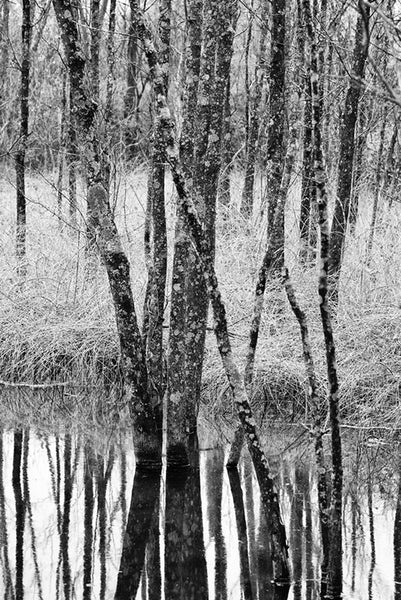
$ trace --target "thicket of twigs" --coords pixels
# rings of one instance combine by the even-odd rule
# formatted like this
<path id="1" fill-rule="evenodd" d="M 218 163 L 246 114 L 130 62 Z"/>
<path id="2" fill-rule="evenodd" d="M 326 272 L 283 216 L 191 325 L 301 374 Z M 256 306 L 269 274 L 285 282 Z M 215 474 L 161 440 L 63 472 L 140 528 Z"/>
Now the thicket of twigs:
<path id="1" fill-rule="evenodd" d="M 1 232 L 0 270 L 3 280 L 0 302 L 0 379 L 3 398 L 20 387 L 7 384 L 28 384 L 22 390 L 34 389 L 44 397 L 46 388 L 28 386 L 49 386 L 48 391 L 57 395 L 59 409 L 68 398 L 96 396 L 97 400 L 86 403 L 98 412 L 100 398 L 106 407 L 108 396 L 118 397 L 121 380 L 114 314 L 104 270 L 96 256 L 88 256 L 85 244 L 85 222 L 83 213 L 75 230 L 68 225 L 68 206 L 64 207 L 61 222 L 57 215 L 56 193 L 52 177 L 31 175 L 28 188 L 28 276 L 23 288 L 18 283 L 14 253 L 13 183 L 11 175 L 0 182 Z M 344 422 L 350 426 L 387 428 L 393 430 L 400 427 L 401 319 L 401 299 L 398 284 L 401 267 L 399 234 L 401 214 L 397 203 L 387 210 L 386 200 L 382 199 L 381 215 L 370 260 L 365 260 L 370 216 L 367 202 L 362 209 L 355 235 L 348 238 L 342 277 L 339 308 L 335 326 Z M 267 290 L 262 330 L 257 355 L 257 376 L 254 384 L 253 399 L 259 419 L 307 422 L 306 386 L 299 329 L 278 281 Z M 249 225 L 237 211 L 242 184 L 241 175 L 232 174 L 232 210 L 219 214 L 217 242 L 217 270 L 227 308 L 234 349 L 240 360 L 244 360 L 252 311 L 254 284 L 265 242 L 263 217 Z M 115 211 L 124 245 L 131 259 L 133 288 L 140 321 L 146 280 L 146 271 L 142 243 L 146 193 L 146 172 L 142 170 L 133 173 L 120 173 Z M 286 259 L 301 306 L 308 312 L 314 355 L 324 394 L 325 378 L 324 350 L 318 308 L 316 266 L 300 267 L 297 222 L 299 191 L 295 180 L 288 200 L 286 216 Z M 208 335 L 203 396 L 209 415 L 231 422 L 235 419 L 228 388 L 215 347 L 214 335 Z M 174 224 L 174 194 L 169 186 L 168 197 L 169 242 L 172 247 Z M 263 187 L 259 182 L 257 196 L 263 205 Z M 71 414 L 75 414 L 86 402 L 79 401 Z M 169 307 L 165 306 L 166 339 Z M 81 205 L 84 206 L 84 193 L 81 189 Z"/>

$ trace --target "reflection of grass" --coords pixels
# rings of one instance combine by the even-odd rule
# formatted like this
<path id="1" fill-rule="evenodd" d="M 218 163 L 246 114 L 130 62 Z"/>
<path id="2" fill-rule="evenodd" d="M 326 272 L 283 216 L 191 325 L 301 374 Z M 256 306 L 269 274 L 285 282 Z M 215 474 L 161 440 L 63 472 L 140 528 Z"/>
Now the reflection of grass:
<path id="1" fill-rule="evenodd" d="M 104 270 L 96 257 L 88 269 L 85 254 L 84 192 L 80 189 L 78 229 L 73 232 L 66 222 L 59 228 L 56 193 L 49 180 L 35 175 L 28 181 L 28 277 L 23 290 L 18 289 L 14 254 L 15 220 L 15 191 L 10 179 L 0 181 L 0 270 L 2 277 L 0 296 L 0 380 L 43 383 L 53 381 L 69 382 L 81 390 L 88 388 L 100 391 L 119 382 L 118 348 L 113 311 Z M 348 240 L 342 276 L 341 300 L 335 330 L 344 417 L 352 424 L 399 426 L 401 355 L 401 331 L 399 282 L 401 278 L 400 211 L 395 204 L 390 216 L 384 210 L 376 235 L 370 265 L 366 268 L 365 253 L 370 214 L 363 207 L 355 238 Z M 298 327 L 278 283 L 268 289 L 257 356 L 257 374 L 254 392 L 254 402 L 267 419 L 273 417 L 285 420 L 307 418 L 304 387 L 305 379 Z M 217 271 L 227 309 L 234 350 L 239 361 L 244 362 L 251 316 L 255 280 L 264 248 L 264 227 L 259 223 L 248 225 L 234 208 L 226 218 L 219 218 L 217 229 Z M 120 173 L 116 209 L 116 218 L 124 246 L 131 260 L 133 291 L 140 320 L 146 279 L 142 242 L 146 193 L 146 176 L 142 170 L 132 174 Z M 300 303 L 309 315 L 311 335 L 320 381 L 325 386 L 324 352 L 317 298 L 317 274 L 314 268 L 302 271 L 297 261 L 298 248 L 297 215 L 298 189 L 295 185 L 290 194 L 287 210 L 286 257 Z M 204 400 L 215 416 L 231 416 L 231 405 L 212 332 L 208 336 L 204 382 Z M 172 248 L 174 225 L 174 204 L 172 186 L 167 184 L 169 244 Z M 233 203 L 238 208 L 241 192 L 241 178 L 235 173 L 232 180 Z M 257 203 L 264 195 L 258 181 Z M 68 220 L 68 206 L 63 206 L 63 217 Z"/>

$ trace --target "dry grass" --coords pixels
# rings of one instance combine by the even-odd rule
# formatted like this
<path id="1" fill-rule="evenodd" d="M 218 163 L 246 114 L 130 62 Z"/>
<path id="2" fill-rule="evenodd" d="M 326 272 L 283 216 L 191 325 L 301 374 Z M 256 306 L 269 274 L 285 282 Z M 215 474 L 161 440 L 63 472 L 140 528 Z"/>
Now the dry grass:
<path id="1" fill-rule="evenodd" d="M 57 215 L 56 191 L 51 177 L 33 176 L 28 181 L 28 278 L 23 290 L 18 285 L 14 252 L 15 224 L 15 192 L 11 174 L 0 181 L 0 270 L 2 277 L 0 296 L 0 380 L 39 383 L 58 381 L 69 384 L 71 403 L 58 399 L 54 406 L 69 406 L 74 419 L 80 406 L 71 400 L 91 390 L 98 396 L 104 389 L 119 389 L 118 349 L 113 310 L 104 269 L 96 258 L 88 270 L 85 252 L 84 193 L 80 190 L 80 214 L 77 230 L 68 226 L 68 206 L 63 207 L 64 222 L 61 227 Z M 369 267 L 365 256 L 370 216 L 363 206 L 355 237 L 348 240 L 342 275 L 341 300 L 335 330 L 344 417 L 351 425 L 400 427 L 401 322 L 400 315 L 401 246 L 400 240 L 401 214 L 396 203 L 390 213 L 383 206 Z M 303 419 L 307 414 L 304 371 L 298 326 L 287 304 L 283 291 L 277 285 L 268 290 L 257 356 L 257 373 L 253 401 L 262 418 L 265 406 L 275 406 L 274 417 Z M 252 306 L 255 280 L 264 248 L 264 222 L 246 223 L 238 212 L 242 181 L 235 173 L 232 180 L 233 208 L 229 216 L 218 220 L 217 251 L 217 271 L 227 310 L 233 346 L 238 362 L 244 363 Z M 120 172 L 116 194 L 116 218 L 123 242 L 131 261 L 133 290 L 140 321 L 146 278 L 142 243 L 146 192 L 146 176 L 143 170 L 132 173 Z M 305 271 L 298 263 L 298 239 L 297 222 L 299 191 L 296 181 L 291 190 L 287 208 L 286 259 L 300 303 L 308 313 L 317 371 L 323 388 L 325 384 L 324 350 L 318 311 L 316 269 Z M 231 420 L 232 409 L 224 376 L 211 332 L 208 336 L 204 380 L 204 399 L 210 414 Z M 172 186 L 167 184 L 169 246 L 172 247 L 174 224 L 174 197 Z M 258 207 L 263 201 L 264 193 L 259 180 L 256 194 Z M 99 414 L 98 403 L 90 401 L 92 414 Z"/>

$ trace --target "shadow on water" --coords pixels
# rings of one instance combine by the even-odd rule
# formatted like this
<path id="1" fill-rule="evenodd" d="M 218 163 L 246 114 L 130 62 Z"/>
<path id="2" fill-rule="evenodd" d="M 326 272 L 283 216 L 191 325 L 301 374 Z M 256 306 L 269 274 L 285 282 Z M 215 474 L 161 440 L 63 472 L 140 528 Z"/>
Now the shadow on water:
<path id="1" fill-rule="evenodd" d="M 321 599 L 320 567 L 322 558 L 317 503 L 316 474 L 307 461 L 291 460 L 277 465 L 276 474 L 289 541 L 293 584 L 290 589 L 274 585 L 268 521 L 260 499 L 257 483 L 249 457 L 245 454 L 238 470 L 227 471 L 224 466 L 225 452 L 222 448 L 202 450 L 193 447 L 189 469 L 155 472 L 135 469 L 132 445 L 126 438 L 96 444 L 72 435 L 48 436 L 26 429 L 7 431 L 0 429 L 0 595 L 5 600 L 44 600 L 81 598 L 85 600 L 274 600 L 315 600 Z M 367 600 L 401 600 L 401 489 L 398 456 L 393 460 L 362 444 L 352 456 L 349 481 L 345 491 L 344 514 L 344 598 Z M 383 469 L 387 469 L 385 480 L 376 478 Z"/>

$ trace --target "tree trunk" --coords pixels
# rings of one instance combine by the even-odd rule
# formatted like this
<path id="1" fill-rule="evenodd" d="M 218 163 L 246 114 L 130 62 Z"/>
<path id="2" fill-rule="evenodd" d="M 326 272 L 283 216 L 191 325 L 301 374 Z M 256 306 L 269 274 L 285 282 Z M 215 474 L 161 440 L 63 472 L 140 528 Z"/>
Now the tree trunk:
<path id="1" fill-rule="evenodd" d="M 335 306 L 338 300 L 338 288 L 347 227 L 348 221 L 352 179 L 352 170 L 355 147 L 355 131 L 361 88 L 359 81 L 363 79 L 369 44 L 369 39 L 367 31 L 370 7 L 360 0 L 359 5 L 360 13 L 358 17 L 355 36 L 355 42 L 352 67 L 352 77 L 356 79 L 350 82 L 341 119 L 340 134 L 340 149 L 337 186 L 337 195 L 331 229 L 330 238 L 330 294 Z"/>
<path id="2" fill-rule="evenodd" d="M 54 0 L 55 10 L 66 52 L 72 90 L 75 101 L 73 106 L 78 128 L 79 139 L 82 146 L 82 158 L 88 171 L 88 204 L 92 231 L 98 236 L 98 248 L 106 269 L 115 310 L 117 328 L 120 344 L 125 394 L 131 413 L 137 464 L 148 467 L 159 467 L 161 459 L 161 422 L 148 394 L 148 378 L 145 359 L 145 351 L 137 322 L 131 287 L 129 263 L 122 247 L 108 200 L 108 194 L 102 182 L 101 162 L 98 153 L 97 132 L 94 126 L 96 109 L 85 86 L 85 61 L 79 41 L 76 21 L 69 9 L 68 0 Z"/>
<path id="3" fill-rule="evenodd" d="M 189 42 L 191 49 L 191 59 L 188 66 L 188 86 L 185 98 L 184 119 L 194 119 L 192 125 L 184 123 L 180 149 L 187 176 L 192 172 L 192 192 L 196 208 L 204 224 L 204 230 L 214 254 L 216 203 L 221 157 L 222 126 L 225 94 L 229 77 L 236 12 L 233 5 L 224 6 L 215 0 L 209 0 L 204 11 L 203 41 L 202 52 L 199 56 L 199 38 L 193 38 L 200 33 L 198 28 L 189 30 Z M 170 329 L 169 368 L 169 397 L 168 420 L 170 433 L 168 439 L 171 461 L 186 464 L 185 439 L 194 434 L 199 403 L 207 318 L 208 300 L 202 265 L 197 255 L 185 237 L 185 230 L 182 226 L 180 213 L 178 208 L 177 241 L 175 251 Z M 199 1 L 192 6 L 193 13 L 199 14 Z M 199 79 L 199 90 L 194 87 L 193 80 Z"/>
<path id="4" fill-rule="evenodd" d="M 9 69 L 9 52 L 10 48 L 9 31 L 10 0 L 3 0 L 2 15 L 0 34 L 0 50 L 1 54 L 0 77 L 0 96 L 2 100 L 1 102 L 0 115 L 0 127 L 3 127 L 7 119 L 7 105 L 6 101 L 9 97 L 9 88 L 10 84 Z"/>
<path id="5" fill-rule="evenodd" d="M 164 393 L 163 349 L 163 328 L 167 266 L 167 238 L 165 208 L 165 166 L 163 132 L 162 121 L 158 119 L 155 125 L 148 183 L 148 201 L 152 218 L 153 232 L 153 254 L 151 267 L 148 273 L 148 284 L 146 296 L 145 317 L 147 325 L 146 338 L 146 353 L 150 387 L 149 392 L 154 406 L 159 404 L 161 414 L 161 403 Z M 159 53 L 163 71 L 164 85 L 168 90 L 170 43 L 171 0 L 163 0 L 160 4 L 159 31 L 160 48 Z"/>
<path id="6" fill-rule="evenodd" d="M 186 290 L 187 271 L 189 267 L 188 258 L 190 251 L 190 241 L 183 222 L 180 207 L 178 207 L 175 234 L 171 299 L 168 358 L 168 395 L 167 418 L 168 440 L 168 464 L 187 464 L 189 460 L 186 447 L 186 439 L 194 425 L 191 404 L 187 408 L 187 360 L 185 339 L 187 334 L 187 314 L 188 302 Z M 195 130 L 195 116 L 200 68 L 202 29 L 202 0 L 190 0 L 187 4 L 187 21 L 188 25 L 186 56 L 186 79 L 184 91 L 183 118 L 183 126 L 180 142 L 180 155 L 187 178 L 191 178 L 193 159 L 193 149 Z"/>
<path id="7" fill-rule="evenodd" d="M 286 5 L 286 0 L 272 0 L 272 22 L 270 54 L 269 126 L 267 144 L 267 159 L 269 164 L 268 183 L 268 235 L 271 235 L 274 221 L 274 217 L 278 200 L 286 151 L 285 146 L 285 74 L 286 70 L 285 51 Z M 276 238 L 280 245 L 284 238 L 284 222 L 277 225 L 282 231 L 277 232 Z M 279 269 L 283 266 L 284 258 L 284 248 L 282 247 L 278 257 L 277 268 Z M 280 246 L 275 250 L 280 251 Z"/>
<path id="8" fill-rule="evenodd" d="M 257 146 L 259 130 L 260 113 L 263 85 L 266 75 L 266 41 L 268 29 L 268 19 L 269 3 L 265 0 L 262 4 L 260 41 L 255 78 L 255 90 L 253 96 L 249 101 L 250 109 L 248 133 L 246 147 L 245 177 L 241 203 L 241 214 L 246 218 L 252 217 L 254 198 L 254 183 L 257 160 Z M 250 95 L 250 91 L 248 91 L 246 96 Z"/>
<path id="9" fill-rule="evenodd" d="M 22 28 L 21 32 L 22 38 L 22 51 L 21 68 L 20 91 L 20 138 L 15 160 L 16 175 L 17 209 L 16 236 L 16 254 L 18 265 L 18 273 L 21 278 L 24 278 L 26 274 L 26 207 L 25 184 L 25 160 L 28 138 L 29 112 L 29 96 L 30 62 L 31 24 L 31 0 L 23 0 L 23 7 Z"/>
<path id="10" fill-rule="evenodd" d="M 336 365 L 336 356 L 330 310 L 328 300 L 329 237 L 328 215 L 327 208 L 328 203 L 322 147 L 322 140 L 321 133 L 322 127 L 319 83 L 318 47 L 316 41 L 310 10 L 309 0 L 303 0 L 304 16 L 311 48 L 310 69 L 311 88 L 312 92 L 314 153 L 315 157 L 315 169 L 314 176 L 316 183 L 318 211 L 319 209 L 320 247 L 319 302 L 321 319 L 325 342 L 327 370 L 329 387 L 329 401 L 331 432 L 332 458 L 332 470 L 333 474 L 330 525 L 330 547 L 327 596 L 333 600 L 340 600 L 342 593 L 342 492 L 343 482 L 342 449 L 339 415 L 338 388 L 338 381 Z"/>
<path id="11" fill-rule="evenodd" d="M 138 34 L 136 28 L 135 17 L 131 7 L 130 14 L 130 21 L 128 35 L 127 62 L 127 85 L 124 100 L 124 118 L 126 121 L 125 128 L 126 126 L 125 134 L 126 154 L 127 160 L 132 159 L 135 154 L 139 137 L 139 126 L 137 77 L 139 68 Z"/>

